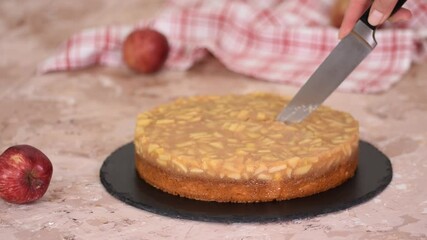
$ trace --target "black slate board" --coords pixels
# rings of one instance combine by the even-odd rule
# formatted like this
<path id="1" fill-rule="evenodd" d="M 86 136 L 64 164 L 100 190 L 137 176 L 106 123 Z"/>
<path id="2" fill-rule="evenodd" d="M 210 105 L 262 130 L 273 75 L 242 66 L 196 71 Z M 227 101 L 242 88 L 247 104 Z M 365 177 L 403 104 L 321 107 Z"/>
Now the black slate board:
<path id="1" fill-rule="evenodd" d="M 364 141 L 360 141 L 359 150 L 359 164 L 355 176 L 339 187 L 308 197 L 284 201 L 278 201 L 263 203 L 222 203 L 198 201 L 175 196 L 161 191 L 151 186 L 139 178 L 134 166 L 134 143 L 129 143 L 114 151 L 104 162 L 100 170 L 101 181 L 105 188 L 111 195 L 128 204 L 144 210 L 169 217 L 203 221 L 232 223 L 230 222 L 264 222 L 283 221 L 301 218 L 313 217 L 317 215 L 339 211 L 362 203 L 372 198 L 385 189 L 392 179 L 392 167 L 389 159 L 372 145 Z"/>

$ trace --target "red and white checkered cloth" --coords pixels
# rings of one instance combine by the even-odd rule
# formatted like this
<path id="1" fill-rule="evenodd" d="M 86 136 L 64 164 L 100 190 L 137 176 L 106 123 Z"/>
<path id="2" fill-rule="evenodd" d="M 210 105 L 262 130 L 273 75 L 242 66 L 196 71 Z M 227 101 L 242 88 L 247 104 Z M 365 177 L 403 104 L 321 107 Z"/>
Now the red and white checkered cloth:
<path id="1" fill-rule="evenodd" d="M 78 69 L 96 65 L 109 66 L 118 66 L 123 65 L 121 54 L 122 43 L 127 35 L 134 29 L 149 26 L 163 33 L 168 38 L 171 48 L 165 67 L 177 70 L 186 70 L 205 57 L 209 51 L 230 70 L 259 79 L 299 86 L 305 82 L 338 42 L 338 29 L 330 26 L 329 13 L 332 4 L 332 0 L 217 0 L 213 1 L 191 0 L 177 0 L 168 2 L 160 15 L 153 19 L 143 21 L 133 26 L 112 26 L 86 30 L 76 34 L 66 41 L 56 55 L 46 60 L 39 67 L 40 73 Z M 403 24 L 387 24 L 376 32 L 377 47 L 339 87 L 340 91 L 370 93 L 386 91 L 406 73 L 412 62 L 424 59 L 427 54 L 427 2 L 423 0 L 410 0 L 405 6 L 411 9 L 414 17 L 411 21 Z"/>

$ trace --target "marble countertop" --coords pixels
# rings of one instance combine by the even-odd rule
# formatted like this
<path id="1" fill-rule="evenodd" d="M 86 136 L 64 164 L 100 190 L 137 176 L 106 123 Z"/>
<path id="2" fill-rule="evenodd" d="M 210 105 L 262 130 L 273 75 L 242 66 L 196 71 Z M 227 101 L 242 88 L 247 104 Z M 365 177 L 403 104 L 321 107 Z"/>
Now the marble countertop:
<path id="1" fill-rule="evenodd" d="M 132 0 L 124 1 L 104 0 L 82 1 L 62 1 L 41 0 L 24 2 L 18 8 L 15 1 L 0 1 L 0 153 L 12 145 L 24 143 L 38 147 L 50 158 L 54 166 L 54 172 L 51 184 L 45 196 L 35 203 L 27 205 L 13 205 L 0 200 L 0 239 L 227 239 L 423 239 L 427 238 L 427 132 L 427 63 L 414 65 L 401 81 L 384 94 L 364 95 L 335 92 L 326 102 L 327 105 L 349 112 L 360 121 L 362 139 L 369 141 L 390 157 L 394 171 L 393 181 L 383 192 L 370 201 L 346 210 L 308 219 L 271 223 L 245 223 L 223 224 L 174 219 L 139 210 L 114 198 L 105 191 L 99 180 L 99 170 L 105 158 L 118 147 L 132 140 L 136 115 L 140 112 L 179 96 L 203 94 L 245 93 L 255 91 L 264 91 L 292 95 L 296 92 L 296 88 L 256 80 L 228 71 L 216 59 L 209 58 L 186 72 L 163 71 L 158 74 L 147 76 L 135 74 L 124 68 L 95 68 L 73 72 L 42 75 L 35 75 L 35 67 L 52 52 L 69 35 L 84 28 L 103 25 L 132 23 L 143 17 L 154 16 L 162 1 Z"/>

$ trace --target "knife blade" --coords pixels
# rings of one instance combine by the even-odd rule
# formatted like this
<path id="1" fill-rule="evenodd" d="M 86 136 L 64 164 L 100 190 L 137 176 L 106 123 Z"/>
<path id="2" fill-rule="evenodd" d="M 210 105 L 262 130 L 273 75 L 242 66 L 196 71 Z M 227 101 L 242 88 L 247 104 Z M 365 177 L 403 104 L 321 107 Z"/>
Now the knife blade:
<path id="1" fill-rule="evenodd" d="M 296 123 L 300 122 L 317 109 L 348 76 L 369 54 L 377 45 L 375 38 L 375 31 L 376 27 L 369 24 L 368 19 L 370 8 L 369 7 L 355 25 L 350 34 L 343 38 L 310 77 L 288 104 L 277 117 L 277 120 L 286 123 Z M 406 0 L 399 0 L 393 10 L 391 16 L 402 7 Z"/>

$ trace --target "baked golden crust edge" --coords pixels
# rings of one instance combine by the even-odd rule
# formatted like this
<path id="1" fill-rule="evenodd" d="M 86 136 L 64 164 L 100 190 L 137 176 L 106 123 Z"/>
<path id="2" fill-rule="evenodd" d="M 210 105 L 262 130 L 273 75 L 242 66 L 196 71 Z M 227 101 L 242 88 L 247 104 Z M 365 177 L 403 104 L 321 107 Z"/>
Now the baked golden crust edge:
<path id="1" fill-rule="evenodd" d="M 223 202 L 233 202 L 242 203 L 275 201 L 286 200 L 304 197 L 323 192 L 336 187 L 353 177 L 357 168 L 358 160 L 358 151 L 354 150 L 352 155 L 345 161 L 331 168 L 320 176 L 306 175 L 300 178 L 290 179 L 275 181 L 265 181 L 256 179 L 244 180 L 216 179 L 212 179 L 194 176 L 188 176 L 178 173 L 165 170 L 136 155 L 135 160 L 136 170 L 141 178 L 151 185 L 170 194 L 197 200 Z"/>

